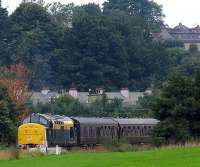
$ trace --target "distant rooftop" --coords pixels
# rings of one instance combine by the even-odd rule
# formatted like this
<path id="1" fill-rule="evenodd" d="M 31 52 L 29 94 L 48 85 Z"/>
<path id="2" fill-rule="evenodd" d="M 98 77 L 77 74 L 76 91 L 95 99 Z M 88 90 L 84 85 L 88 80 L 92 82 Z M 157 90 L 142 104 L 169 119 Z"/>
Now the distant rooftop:
<path id="1" fill-rule="evenodd" d="M 44 90 L 40 92 L 33 92 L 31 96 L 31 100 L 33 103 L 33 105 L 44 104 L 49 103 L 60 96 L 64 94 L 65 95 L 70 96 L 74 98 L 79 100 L 82 103 L 88 103 L 90 102 L 89 98 L 91 97 L 89 96 L 95 96 L 94 94 L 90 95 L 90 93 L 88 92 L 79 92 L 75 89 L 70 89 L 69 91 L 61 94 L 59 91 L 44 91 Z M 145 92 L 132 92 L 127 89 L 122 89 L 121 91 L 111 92 L 104 92 L 108 100 L 119 99 L 125 104 L 135 104 L 140 97 L 143 97 Z M 102 94 L 97 94 L 97 96 L 98 96 Z"/>
<path id="2" fill-rule="evenodd" d="M 161 40 L 172 39 L 182 41 L 184 43 L 200 43 L 200 26 L 198 25 L 195 27 L 190 28 L 186 26 L 181 23 L 178 23 L 180 24 L 174 27 L 175 28 L 171 28 L 167 26 L 163 27 L 160 33 L 154 34 L 154 37 L 157 39 L 163 39 Z"/>

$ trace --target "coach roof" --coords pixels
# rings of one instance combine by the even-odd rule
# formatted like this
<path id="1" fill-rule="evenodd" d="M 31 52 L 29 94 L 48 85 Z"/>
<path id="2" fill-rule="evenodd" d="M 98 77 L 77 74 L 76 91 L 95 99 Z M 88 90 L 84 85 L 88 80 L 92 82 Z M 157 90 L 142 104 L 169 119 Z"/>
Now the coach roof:
<path id="1" fill-rule="evenodd" d="M 144 118 L 120 118 L 116 119 L 113 119 L 120 124 L 128 125 L 132 125 L 130 124 L 135 125 L 156 125 L 159 121 L 155 119 L 148 118 L 142 119 Z"/>
<path id="2" fill-rule="evenodd" d="M 91 118 L 87 117 L 89 118 L 83 117 L 73 117 L 71 118 L 77 121 L 81 124 L 112 124 L 117 125 L 118 123 L 114 120 L 111 118 L 96 118 L 92 117 L 94 118 Z"/>

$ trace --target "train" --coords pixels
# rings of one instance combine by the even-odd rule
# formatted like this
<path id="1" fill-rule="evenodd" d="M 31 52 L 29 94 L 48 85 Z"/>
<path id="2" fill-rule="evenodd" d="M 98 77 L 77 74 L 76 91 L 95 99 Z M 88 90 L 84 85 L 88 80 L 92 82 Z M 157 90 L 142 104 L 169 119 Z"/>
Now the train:
<path id="1" fill-rule="evenodd" d="M 70 117 L 58 115 L 46 114 L 32 113 L 24 119 L 23 123 L 18 129 L 18 146 L 23 148 L 30 147 L 44 146 L 48 147 L 55 146 L 65 147 L 78 146 L 92 146 L 110 141 L 117 141 L 122 140 L 126 141 L 131 144 L 148 143 L 151 141 L 150 133 L 154 127 L 159 121 L 155 119 L 149 118 L 114 118 L 76 117 Z"/>

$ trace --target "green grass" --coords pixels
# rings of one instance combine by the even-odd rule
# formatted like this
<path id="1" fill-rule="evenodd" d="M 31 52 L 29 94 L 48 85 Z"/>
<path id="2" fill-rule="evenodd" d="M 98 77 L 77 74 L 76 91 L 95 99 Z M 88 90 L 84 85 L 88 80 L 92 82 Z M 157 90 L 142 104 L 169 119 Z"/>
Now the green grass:
<path id="1" fill-rule="evenodd" d="M 164 149 L 148 151 L 135 152 L 119 153 L 70 153 L 65 155 L 59 156 L 51 156 L 35 158 L 27 158 L 19 160 L 0 161 L 0 167 L 200 167 L 200 148 L 180 148 L 176 149 Z"/>

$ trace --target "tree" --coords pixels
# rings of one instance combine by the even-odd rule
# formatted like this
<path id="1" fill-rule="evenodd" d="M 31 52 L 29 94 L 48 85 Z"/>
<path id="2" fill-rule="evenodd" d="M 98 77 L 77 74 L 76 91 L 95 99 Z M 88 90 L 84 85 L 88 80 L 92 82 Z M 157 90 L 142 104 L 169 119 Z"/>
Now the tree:
<path id="1" fill-rule="evenodd" d="M 104 6 L 103 10 L 106 12 L 119 11 L 123 11 L 127 13 L 129 15 L 138 17 L 142 17 L 149 27 L 150 28 L 153 30 L 160 29 L 158 28 L 162 25 L 163 21 L 162 19 L 164 15 L 162 13 L 162 7 L 153 1 L 152 0 L 148 1 L 150 0 L 108 0 L 108 2 L 106 2 L 102 5 Z"/>
<path id="2" fill-rule="evenodd" d="M 189 47 L 189 51 L 194 54 L 195 53 L 199 52 L 198 51 L 198 49 L 197 45 L 193 44 L 192 43 Z"/>
<path id="3" fill-rule="evenodd" d="M 73 12 L 75 7 L 73 3 L 71 3 L 66 5 L 62 4 L 59 2 L 53 2 L 55 3 L 48 4 L 48 9 L 52 16 L 55 23 L 64 30 L 67 28 L 70 28 L 72 25 L 72 20 Z"/>
<path id="4" fill-rule="evenodd" d="M 8 13 L 8 11 L 6 9 L 2 8 L 0 8 L 0 40 L 1 38 L 0 43 L 0 57 L 1 57 L 0 61 L 0 65 L 4 65 L 9 63 L 10 61 L 10 56 L 8 56 L 9 54 L 9 42 L 11 34 L 11 29 L 12 25 L 9 18 Z"/>
<path id="5" fill-rule="evenodd" d="M 174 40 L 168 39 L 164 41 L 164 46 L 168 48 L 184 48 L 184 43 L 182 41 L 176 40 Z"/>
<path id="6" fill-rule="evenodd" d="M 158 21 L 161 14 L 161 9 L 158 5 L 151 1 L 146 0 L 112 1 L 105 2 L 103 11 L 97 4 L 91 3 L 80 6 L 76 6 L 72 4 L 64 5 L 60 3 L 54 3 L 44 6 L 42 0 L 40 4 L 34 0 L 34 1 L 22 3 L 9 17 L 6 10 L 2 10 L 2 14 L 0 18 L 1 27 L 0 31 L 0 35 L 4 40 L 0 40 L 0 53 L 1 57 L 0 61 L 0 65 L 6 65 L 22 63 L 32 71 L 31 79 L 29 88 L 38 91 L 45 87 L 53 89 L 57 89 L 65 87 L 69 87 L 74 84 L 82 90 L 87 90 L 90 88 L 103 87 L 107 90 L 118 90 L 122 87 L 128 87 L 132 90 L 143 91 L 150 86 L 153 82 L 156 84 L 166 78 L 169 71 L 175 66 L 179 65 L 182 61 L 183 54 L 177 51 L 168 51 L 175 48 L 169 48 L 165 43 L 152 40 L 153 23 Z"/>
<path id="7" fill-rule="evenodd" d="M 21 64 L 16 64 L 18 65 L 14 65 L 3 67 L 0 68 L 0 84 L 4 85 L 7 89 L 8 90 L 8 94 L 11 99 L 15 105 L 15 112 L 18 114 L 19 118 L 20 119 L 21 119 L 28 114 L 28 110 L 26 106 L 27 103 L 29 99 L 28 88 L 28 80 L 30 76 L 30 72 L 25 66 Z"/>
<path id="8" fill-rule="evenodd" d="M 0 85 L 0 143 L 3 144 L 8 143 L 8 144 L 15 141 L 16 127 L 17 122 L 16 118 L 17 114 L 14 111 L 14 105 L 11 100 L 8 94 L 7 90 L 4 86 Z"/>
<path id="9" fill-rule="evenodd" d="M 62 59 L 57 59 L 58 55 L 54 56 L 52 62 L 59 71 L 60 75 L 54 74 L 59 77 L 66 77 L 64 78 L 60 78 L 62 85 L 68 85 L 70 86 L 73 82 L 77 86 L 85 90 L 86 90 L 92 86 L 103 86 L 107 87 L 108 83 L 112 87 L 116 85 L 115 87 L 121 87 L 127 80 L 127 75 L 128 75 L 126 63 L 126 56 L 125 58 L 123 47 L 119 37 L 117 36 L 105 26 L 106 22 L 101 12 L 100 8 L 95 5 L 90 4 L 83 6 L 76 10 L 75 14 L 73 18 L 72 26 L 73 28 L 65 33 L 65 36 L 63 44 L 63 50 L 59 53 Z M 63 66 L 63 61 L 66 62 Z"/>
<path id="10" fill-rule="evenodd" d="M 160 122 L 155 130 L 157 137 L 162 137 L 168 142 L 183 142 L 187 141 L 191 137 L 195 137 L 193 138 L 199 137 L 200 127 L 199 128 L 200 108 L 200 97 L 199 95 L 200 91 L 200 87 L 199 82 L 200 74 L 199 70 L 195 73 L 195 77 L 188 76 L 181 74 L 172 74 L 167 81 L 163 83 L 159 93 L 156 97 L 156 100 L 153 101 L 151 105 L 151 110 L 153 111 L 154 115 Z"/>
<path id="11" fill-rule="evenodd" d="M 12 64 L 22 63 L 26 65 L 32 72 L 30 87 L 34 89 L 40 89 L 46 85 L 50 85 L 51 77 L 51 67 L 49 63 L 49 56 L 52 51 L 57 47 L 60 41 L 60 32 L 57 26 L 53 22 L 51 16 L 47 11 L 47 9 L 37 4 L 33 3 L 22 3 L 15 11 L 10 17 L 14 25 L 13 36 L 12 41 L 13 45 L 12 50 Z"/>
<path id="12" fill-rule="evenodd" d="M 48 104 L 41 104 L 36 107 L 32 107 L 33 112 L 38 113 L 49 113 L 62 115 L 75 116 L 89 116 L 88 112 L 87 111 L 85 106 L 83 105 L 77 100 L 69 96 L 61 96 L 54 101 Z"/>
<path id="13" fill-rule="evenodd" d="M 62 49 L 57 49 L 52 55 L 51 63 L 54 74 L 57 77 L 59 85 L 69 86 L 73 83 L 78 87 L 83 90 L 93 87 L 104 87 L 108 90 L 117 90 L 125 86 L 129 87 L 132 90 L 144 90 L 151 84 L 152 80 L 159 79 L 163 79 L 166 75 L 170 66 L 170 59 L 163 45 L 157 42 L 153 42 L 151 36 L 144 23 L 140 18 L 130 16 L 123 12 L 119 12 L 103 13 L 98 5 L 92 4 L 77 7 L 75 8 L 72 21 L 72 28 L 65 32 Z"/>

